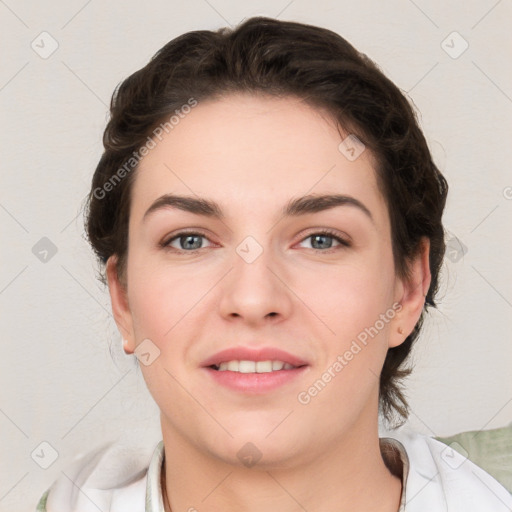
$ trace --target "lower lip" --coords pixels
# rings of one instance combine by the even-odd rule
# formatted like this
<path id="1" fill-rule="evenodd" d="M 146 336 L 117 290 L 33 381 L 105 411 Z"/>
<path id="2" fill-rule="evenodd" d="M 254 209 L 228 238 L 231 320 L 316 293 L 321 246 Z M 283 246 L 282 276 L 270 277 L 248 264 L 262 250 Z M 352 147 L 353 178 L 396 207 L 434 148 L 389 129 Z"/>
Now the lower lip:
<path id="1" fill-rule="evenodd" d="M 263 393 L 272 391 L 291 382 L 295 379 L 302 375 L 308 366 L 303 366 L 298 368 L 262 373 L 244 373 L 229 371 L 219 371 L 208 367 L 204 369 L 217 383 L 233 390 L 245 393 Z"/>

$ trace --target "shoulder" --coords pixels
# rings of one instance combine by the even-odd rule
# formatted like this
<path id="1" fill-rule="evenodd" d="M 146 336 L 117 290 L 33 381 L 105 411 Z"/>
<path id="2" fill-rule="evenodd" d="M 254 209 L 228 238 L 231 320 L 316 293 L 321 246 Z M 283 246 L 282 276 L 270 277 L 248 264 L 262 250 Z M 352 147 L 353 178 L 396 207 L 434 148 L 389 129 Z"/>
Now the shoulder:
<path id="1" fill-rule="evenodd" d="M 512 511 L 512 495 L 496 480 L 466 457 L 449 446 L 431 437 L 406 430 L 388 434 L 390 438 L 400 442 L 406 453 L 408 466 L 408 472 L 406 476 L 405 493 L 406 511 L 411 512 L 422 512 L 427 510 L 473 512 L 481 511 L 508 512 Z"/>
<path id="2" fill-rule="evenodd" d="M 37 506 L 36 512 L 68 512 L 72 510 L 76 512 L 95 510 L 108 510 L 112 512 L 144 512 L 146 508 L 146 499 L 148 487 L 159 489 L 159 472 L 163 455 L 163 443 L 161 440 L 157 445 L 149 448 L 134 448 L 114 442 L 107 443 L 83 455 L 79 455 L 62 471 L 60 476 L 42 496 Z"/>

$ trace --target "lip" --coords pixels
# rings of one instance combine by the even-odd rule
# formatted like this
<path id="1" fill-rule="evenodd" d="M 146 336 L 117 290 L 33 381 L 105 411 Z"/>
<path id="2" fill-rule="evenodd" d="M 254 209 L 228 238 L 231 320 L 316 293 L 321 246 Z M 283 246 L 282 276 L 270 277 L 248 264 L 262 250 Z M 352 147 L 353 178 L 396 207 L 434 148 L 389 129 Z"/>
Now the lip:
<path id="1" fill-rule="evenodd" d="M 280 349 L 269 347 L 258 348 L 240 347 L 233 347 L 216 353 L 208 358 L 201 364 L 202 368 L 214 382 L 232 390 L 248 394 L 260 394 L 269 392 L 293 381 L 309 369 L 309 364 L 300 358 Z M 226 370 L 220 371 L 213 369 L 211 365 L 218 365 L 222 362 L 234 360 L 269 361 L 278 360 L 296 367 L 289 370 L 281 370 L 263 373 L 243 373 Z"/>
<path id="2" fill-rule="evenodd" d="M 278 348 L 270 347 L 255 348 L 243 347 L 234 347 L 220 351 L 214 354 L 201 363 L 201 367 L 208 367 L 214 365 L 218 365 L 222 362 L 236 360 L 264 361 L 271 360 L 278 360 L 296 367 L 307 365 L 308 363 L 298 357 Z"/>
<path id="3" fill-rule="evenodd" d="M 292 382 L 309 369 L 309 366 L 303 366 L 288 370 L 282 370 L 265 373 L 244 373 L 229 371 L 218 371 L 208 367 L 202 368 L 213 382 L 233 391 L 254 395 L 262 394 L 270 392 Z"/>

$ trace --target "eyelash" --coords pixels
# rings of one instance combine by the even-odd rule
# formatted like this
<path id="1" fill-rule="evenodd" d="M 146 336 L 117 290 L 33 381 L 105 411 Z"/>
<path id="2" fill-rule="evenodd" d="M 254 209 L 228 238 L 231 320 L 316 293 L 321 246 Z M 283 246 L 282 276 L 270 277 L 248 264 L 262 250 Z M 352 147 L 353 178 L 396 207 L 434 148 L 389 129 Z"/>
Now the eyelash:
<path id="1" fill-rule="evenodd" d="M 347 240 L 339 236 L 338 232 L 327 229 L 322 230 L 313 232 L 300 240 L 302 242 L 314 236 L 327 236 L 334 239 L 340 244 L 339 246 L 330 248 L 326 250 L 311 248 L 311 250 L 324 253 L 331 253 L 341 248 L 349 248 L 352 244 Z M 197 236 L 209 239 L 204 233 L 196 231 L 181 231 L 168 239 L 164 239 L 159 245 L 164 249 L 179 254 L 193 254 L 207 247 L 203 247 L 199 249 L 186 250 L 170 247 L 170 243 L 184 236 Z"/>

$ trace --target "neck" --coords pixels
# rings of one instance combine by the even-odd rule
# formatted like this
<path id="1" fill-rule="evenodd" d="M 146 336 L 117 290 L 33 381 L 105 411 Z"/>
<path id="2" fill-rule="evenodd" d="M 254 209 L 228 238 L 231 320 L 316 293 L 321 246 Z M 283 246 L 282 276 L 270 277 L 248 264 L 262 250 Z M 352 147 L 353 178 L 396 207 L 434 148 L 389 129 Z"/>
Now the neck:
<path id="1" fill-rule="evenodd" d="M 327 453 L 301 464 L 283 466 L 276 463 L 273 467 L 260 468 L 256 465 L 250 468 L 235 466 L 196 449 L 162 422 L 162 430 L 166 455 L 165 460 L 163 488 L 165 512 L 182 511 L 229 512 L 233 511 L 258 512 L 277 510 L 284 512 L 296 512 L 300 507 L 304 510 L 330 510 L 360 512 L 370 510 L 377 512 L 394 512 L 398 511 L 402 487 L 401 480 L 390 472 L 383 461 L 380 450 L 377 423 L 374 428 L 361 430 L 359 426 L 345 436 Z"/>

